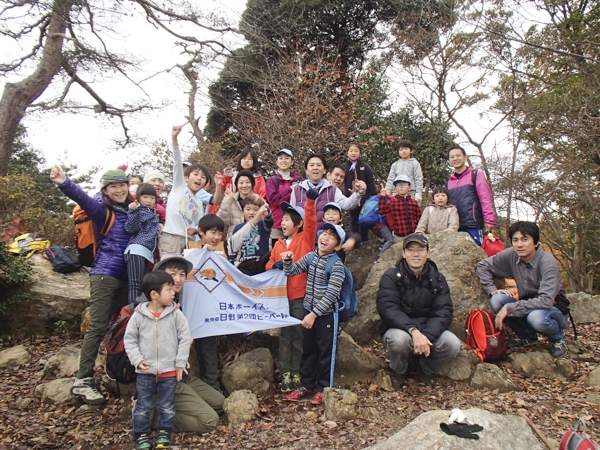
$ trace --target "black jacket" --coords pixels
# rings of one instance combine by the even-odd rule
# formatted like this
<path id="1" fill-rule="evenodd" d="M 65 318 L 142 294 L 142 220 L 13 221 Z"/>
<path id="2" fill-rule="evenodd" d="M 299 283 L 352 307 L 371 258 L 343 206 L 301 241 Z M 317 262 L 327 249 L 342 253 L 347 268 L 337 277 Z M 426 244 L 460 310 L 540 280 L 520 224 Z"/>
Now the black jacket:
<path id="1" fill-rule="evenodd" d="M 445 278 L 438 270 L 434 262 L 427 260 L 425 267 L 417 278 L 410 269 L 403 257 L 397 261 L 396 268 L 388 269 L 381 278 L 376 300 L 378 312 L 382 320 L 380 331 L 382 335 L 391 328 L 407 331 L 414 326 L 432 342 L 448 329 L 453 319 L 453 307 L 448 285 Z"/>
<path id="2" fill-rule="evenodd" d="M 376 195 L 378 191 L 375 183 L 375 179 L 371 167 L 360 159 L 359 158 L 356 162 L 355 170 L 350 170 L 352 162 L 348 159 L 342 164 L 346 171 L 345 182 L 345 188 L 344 195 L 348 197 L 351 195 L 350 189 L 352 189 L 354 180 L 357 179 L 365 182 L 367 186 L 366 193 L 361 197 L 360 205 L 363 205 L 366 200 L 372 196 Z"/>

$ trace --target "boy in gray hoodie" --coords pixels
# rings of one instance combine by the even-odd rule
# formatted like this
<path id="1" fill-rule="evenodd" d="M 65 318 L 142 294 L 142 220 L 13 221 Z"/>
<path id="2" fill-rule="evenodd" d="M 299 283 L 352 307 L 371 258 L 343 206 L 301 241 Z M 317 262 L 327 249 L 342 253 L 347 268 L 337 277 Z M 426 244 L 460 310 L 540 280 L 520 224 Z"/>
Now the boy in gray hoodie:
<path id="1" fill-rule="evenodd" d="M 158 409 L 158 432 L 155 449 L 165 449 L 170 447 L 170 437 L 175 417 L 175 392 L 177 385 L 186 369 L 190 347 L 192 341 L 187 320 L 179 308 L 174 304 L 173 277 L 164 271 L 154 271 L 147 274 L 142 280 L 142 290 L 149 302 L 141 304 L 131 316 L 124 337 L 124 344 L 127 355 L 132 365 L 136 367 L 137 377 L 136 383 L 137 399 L 133 415 L 133 432 L 137 450 L 144 450 L 153 448 L 150 439 L 151 413 L 154 407 L 154 393 L 159 394 L 156 405 Z"/>
<path id="2" fill-rule="evenodd" d="M 398 142 L 398 151 L 400 158 L 392 164 L 386 183 L 385 189 L 389 192 L 394 194 L 394 180 L 400 175 L 407 175 L 410 181 L 411 187 L 409 193 L 413 199 L 420 203 L 422 199 L 423 185 L 423 176 L 420 163 L 412 156 L 413 152 L 413 145 L 411 141 L 407 140 L 402 140 Z"/>

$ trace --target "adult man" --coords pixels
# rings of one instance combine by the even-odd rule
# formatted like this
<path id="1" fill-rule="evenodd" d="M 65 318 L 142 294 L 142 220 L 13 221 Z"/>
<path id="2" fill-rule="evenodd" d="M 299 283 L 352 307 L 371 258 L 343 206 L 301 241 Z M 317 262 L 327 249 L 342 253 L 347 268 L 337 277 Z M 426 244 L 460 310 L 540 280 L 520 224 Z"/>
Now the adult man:
<path id="1" fill-rule="evenodd" d="M 449 163 L 454 168 L 454 172 L 448 180 L 447 185 L 452 201 L 457 206 L 460 222 L 459 231 L 468 232 L 480 247 L 483 240 L 482 230 L 484 229 L 488 232 L 492 231 L 496 223 L 491 190 L 485 175 L 481 170 L 473 174 L 475 169 L 466 166 L 467 158 L 465 150 L 457 144 L 449 148 Z"/>
<path id="2" fill-rule="evenodd" d="M 458 338 L 448 330 L 453 318 L 453 307 L 447 282 L 434 263 L 428 259 L 430 253 L 428 239 L 422 235 L 414 233 L 404 237 L 402 257 L 397 261 L 395 268 L 388 269 L 381 278 L 376 300 L 379 314 L 382 320 L 380 330 L 384 344 L 390 356 L 390 375 L 395 386 L 401 386 L 404 382 L 409 359 L 412 353 L 420 380 L 427 384 L 434 384 L 436 380 L 435 373 L 458 353 L 461 344 Z"/>
<path id="3" fill-rule="evenodd" d="M 550 353 L 555 357 L 563 356 L 568 350 L 563 329 L 568 328 L 568 302 L 562 288 L 557 260 L 539 245 L 539 228 L 535 223 L 519 221 L 512 224 L 509 229 L 509 237 L 513 246 L 478 263 L 477 270 L 483 288 L 490 296 L 490 307 L 496 315 L 496 326 L 502 330 L 504 321 L 515 333 L 517 337 L 507 341 L 507 348 L 511 349 L 538 343 L 538 333 L 545 335 L 551 343 Z M 494 278 L 509 278 L 515 278 L 518 291 L 518 300 L 512 297 L 512 293 L 505 289 L 497 289 L 494 283 Z"/>
<path id="4" fill-rule="evenodd" d="M 219 423 L 219 414 L 222 410 L 224 396 L 201 380 L 190 375 L 184 382 L 178 383 L 175 395 L 175 409 L 176 413 L 173 432 L 186 432 L 207 433 L 213 431 Z M 187 274 L 192 268 L 192 264 L 178 254 L 168 254 L 163 256 L 160 262 L 156 264 L 153 270 L 162 270 L 171 275 L 174 281 L 173 290 L 178 301 L 180 297 Z"/>
<path id="5" fill-rule="evenodd" d="M 342 165 L 336 164 L 327 169 L 326 177 L 328 181 L 339 189 L 340 189 L 343 193 L 345 189 L 346 171 Z"/>

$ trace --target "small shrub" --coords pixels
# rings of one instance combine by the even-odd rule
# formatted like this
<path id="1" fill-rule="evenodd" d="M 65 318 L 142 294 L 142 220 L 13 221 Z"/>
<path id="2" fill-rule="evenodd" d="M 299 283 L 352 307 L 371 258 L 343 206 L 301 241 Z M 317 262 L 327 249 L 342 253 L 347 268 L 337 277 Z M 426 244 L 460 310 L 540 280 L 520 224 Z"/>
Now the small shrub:
<path id="1" fill-rule="evenodd" d="M 4 242 L 0 242 L 0 315 L 4 315 L 9 308 L 19 303 L 31 299 L 30 293 L 25 292 L 26 285 L 33 281 L 32 270 L 29 261 L 22 257 L 11 254 L 8 250 L 8 245 Z"/>

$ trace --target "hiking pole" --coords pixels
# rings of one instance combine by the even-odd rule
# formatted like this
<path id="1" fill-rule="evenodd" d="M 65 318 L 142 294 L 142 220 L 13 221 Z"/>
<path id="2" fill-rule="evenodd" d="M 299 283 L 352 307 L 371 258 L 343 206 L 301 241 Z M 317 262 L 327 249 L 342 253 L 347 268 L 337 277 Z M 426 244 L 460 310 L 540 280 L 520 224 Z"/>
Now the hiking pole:
<path id="1" fill-rule="evenodd" d="M 549 450 L 556 450 L 554 446 L 550 443 L 546 436 L 543 433 L 528 417 L 525 413 L 518 411 L 518 415 L 525 419 L 527 423 L 542 441 L 546 446 Z"/>

